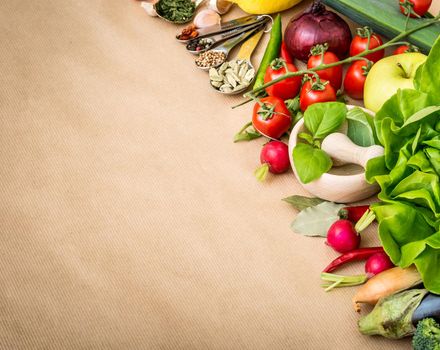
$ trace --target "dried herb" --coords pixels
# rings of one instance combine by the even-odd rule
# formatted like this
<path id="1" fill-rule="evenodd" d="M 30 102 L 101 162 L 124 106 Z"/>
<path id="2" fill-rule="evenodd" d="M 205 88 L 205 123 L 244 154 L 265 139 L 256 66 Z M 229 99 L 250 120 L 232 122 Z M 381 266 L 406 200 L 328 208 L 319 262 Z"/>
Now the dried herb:
<path id="1" fill-rule="evenodd" d="M 175 22 L 185 22 L 190 20 L 193 15 L 195 11 L 195 3 L 190 0 L 160 0 L 156 5 L 156 10 L 161 16 L 170 21 Z"/>

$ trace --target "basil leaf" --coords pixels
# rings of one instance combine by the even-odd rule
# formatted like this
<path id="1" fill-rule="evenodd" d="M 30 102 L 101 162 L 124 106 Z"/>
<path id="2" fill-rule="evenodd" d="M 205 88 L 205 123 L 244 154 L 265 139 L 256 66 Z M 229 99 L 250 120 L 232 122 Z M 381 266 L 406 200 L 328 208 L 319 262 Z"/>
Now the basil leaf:
<path id="1" fill-rule="evenodd" d="M 325 200 L 318 198 L 314 198 L 297 195 L 292 196 L 281 199 L 284 201 L 290 204 L 296 209 L 300 211 L 304 210 L 306 208 L 315 206 L 324 202 L 325 202 Z"/>
<path id="2" fill-rule="evenodd" d="M 373 118 L 367 113 L 358 107 L 355 107 L 347 112 L 346 116 L 348 123 L 348 127 L 347 136 L 356 144 L 363 147 L 373 146 L 376 142 L 374 133 L 374 129 Z"/>
<path id="3" fill-rule="evenodd" d="M 295 167 L 298 175 L 301 181 L 305 184 L 317 179 L 323 174 L 329 170 L 330 170 L 332 166 L 332 162 L 330 158 L 323 150 L 315 148 L 309 144 L 298 143 L 294 149 L 292 154 Z"/>
<path id="4" fill-rule="evenodd" d="M 345 104 L 338 102 L 327 102 L 323 103 L 316 103 L 308 107 L 304 114 L 304 122 L 306 127 L 312 134 L 315 139 L 322 139 L 331 133 L 337 131 L 345 120 L 347 109 Z"/>
<path id="5" fill-rule="evenodd" d="M 254 139 L 256 139 L 262 136 L 252 125 L 252 122 L 248 122 L 234 137 L 234 143 L 239 142 L 246 141 L 250 141 Z"/>
<path id="6" fill-rule="evenodd" d="M 326 201 L 313 207 L 306 208 L 299 213 L 291 224 L 291 228 L 294 232 L 308 236 L 317 236 L 326 237 L 328 230 L 333 223 L 339 219 L 339 212 L 345 205 Z"/>

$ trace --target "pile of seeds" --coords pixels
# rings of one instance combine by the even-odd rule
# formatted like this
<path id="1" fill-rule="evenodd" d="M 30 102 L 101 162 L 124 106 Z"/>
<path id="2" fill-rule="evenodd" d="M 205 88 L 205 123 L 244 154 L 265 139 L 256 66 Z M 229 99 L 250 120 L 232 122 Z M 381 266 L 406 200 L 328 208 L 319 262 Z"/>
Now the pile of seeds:
<path id="1" fill-rule="evenodd" d="M 241 90 L 247 88 L 255 77 L 255 70 L 251 67 L 247 61 L 243 60 L 233 60 L 228 62 L 223 63 L 218 69 L 212 67 L 209 71 L 209 74 L 211 85 L 215 88 L 221 92 L 229 93 Z"/>
<path id="2" fill-rule="evenodd" d="M 196 65 L 203 68 L 207 68 L 219 66 L 221 64 L 226 60 L 226 55 L 224 52 L 220 51 L 211 50 L 203 53 L 198 56 L 195 61 Z"/>
<path id="3" fill-rule="evenodd" d="M 187 49 L 191 51 L 203 51 L 209 49 L 213 44 L 213 43 L 212 39 L 206 38 L 203 38 L 199 39 L 191 40 L 187 45 Z"/>
<path id="4" fill-rule="evenodd" d="M 195 3 L 190 0 L 159 0 L 156 5 L 156 10 L 159 15 L 165 18 L 170 21 L 175 22 L 185 22 L 189 21 L 192 17 L 195 11 Z"/>

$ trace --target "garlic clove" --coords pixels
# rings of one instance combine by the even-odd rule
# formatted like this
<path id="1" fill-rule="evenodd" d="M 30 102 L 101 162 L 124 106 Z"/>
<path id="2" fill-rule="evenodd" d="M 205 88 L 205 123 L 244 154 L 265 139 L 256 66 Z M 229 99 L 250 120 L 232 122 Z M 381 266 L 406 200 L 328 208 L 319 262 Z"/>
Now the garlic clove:
<path id="1" fill-rule="evenodd" d="M 199 12 L 195 17 L 193 22 L 196 27 L 199 28 L 203 28 L 211 26 L 218 24 L 220 24 L 221 20 L 221 19 L 220 15 L 216 12 L 212 10 L 208 9 L 204 9 Z"/>
<path id="2" fill-rule="evenodd" d="M 154 4 L 150 2 L 144 1 L 141 2 L 141 7 L 146 11 L 148 15 L 153 17 L 157 16 L 157 13 L 154 7 Z"/>
<path id="3" fill-rule="evenodd" d="M 208 7 L 209 8 L 215 11 L 221 15 L 227 13 L 230 9 L 233 4 L 232 2 L 224 0 L 209 0 Z"/>

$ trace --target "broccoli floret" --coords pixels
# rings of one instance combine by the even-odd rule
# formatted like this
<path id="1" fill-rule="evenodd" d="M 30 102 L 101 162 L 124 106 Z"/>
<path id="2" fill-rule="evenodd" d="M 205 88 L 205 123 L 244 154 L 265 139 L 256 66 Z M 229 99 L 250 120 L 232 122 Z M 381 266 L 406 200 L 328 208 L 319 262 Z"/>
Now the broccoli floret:
<path id="1" fill-rule="evenodd" d="M 413 338 L 413 344 L 414 350 L 440 350 L 440 325 L 432 318 L 426 318 L 418 322 L 417 326 L 416 331 Z"/>

